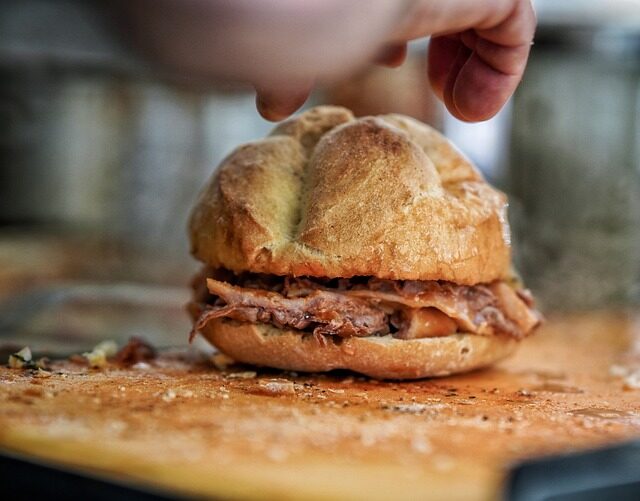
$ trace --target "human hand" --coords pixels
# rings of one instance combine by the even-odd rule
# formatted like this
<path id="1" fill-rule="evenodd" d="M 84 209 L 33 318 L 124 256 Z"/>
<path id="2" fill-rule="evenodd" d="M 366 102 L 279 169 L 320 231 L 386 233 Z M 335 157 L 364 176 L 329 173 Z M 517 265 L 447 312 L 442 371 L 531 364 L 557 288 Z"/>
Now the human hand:
<path id="1" fill-rule="evenodd" d="M 447 1 L 419 0 L 410 4 L 376 58 L 377 62 L 393 67 L 402 64 L 406 55 L 406 41 L 431 35 L 428 56 L 428 79 L 437 96 L 442 100 L 451 114 L 461 120 L 471 122 L 489 119 L 499 111 L 516 89 L 525 69 L 536 25 L 535 14 L 529 0 L 451 0 Z M 280 120 L 297 110 L 306 100 L 313 87 L 310 80 L 301 84 L 268 88 L 256 84 L 258 110 L 267 120 Z"/>
<path id="2" fill-rule="evenodd" d="M 130 38 L 151 58 L 184 77 L 207 81 L 226 80 L 252 83 L 257 91 L 257 108 L 264 117 L 274 121 L 286 118 L 305 102 L 316 82 L 328 82 L 343 78 L 366 63 L 375 60 L 391 66 L 401 64 L 406 53 L 406 41 L 431 35 L 428 59 L 428 81 L 453 115 L 464 121 L 486 120 L 496 114 L 513 93 L 523 74 L 535 30 L 535 15 L 529 0 L 304 0 L 130 0 L 119 2 Z"/>

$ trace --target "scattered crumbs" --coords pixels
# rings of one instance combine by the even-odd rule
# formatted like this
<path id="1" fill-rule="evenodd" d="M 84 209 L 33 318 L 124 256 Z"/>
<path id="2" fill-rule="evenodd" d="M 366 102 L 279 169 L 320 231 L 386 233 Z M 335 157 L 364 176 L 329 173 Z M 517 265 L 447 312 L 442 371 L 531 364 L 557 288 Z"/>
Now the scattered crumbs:
<path id="1" fill-rule="evenodd" d="M 126 392 L 126 387 L 124 386 L 120 386 L 119 389 L 120 392 Z"/>
<path id="2" fill-rule="evenodd" d="M 148 370 L 152 367 L 151 366 L 149 363 L 140 361 L 134 364 L 132 367 L 135 370 Z"/>
<path id="3" fill-rule="evenodd" d="M 33 374 L 34 377 L 43 378 L 47 378 L 52 376 L 52 372 L 49 370 L 38 367 L 37 371 Z"/>
<path id="4" fill-rule="evenodd" d="M 222 399 L 228 399 L 230 398 L 229 395 L 230 394 L 223 393 L 221 396 Z"/>
<path id="5" fill-rule="evenodd" d="M 37 368 L 39 372 L 43 371 L 47 372 L 51 370 L 49 358 L 45 357 L 42 357 L 35 361 L 35 368 Z"/>
<path id="6" fill-rule="evenodd" d="M 131 366 L 137 363 L 154 359 L 157 355 L 156 349 L 151 344 L 139 337 L 134 336 L 130 338 L 126 345 L 124 346 L 115 354 L 114 361 L 126 366 Z M 110 357 L 114 355 L 107 355 Z"/>
<path id="7" fill-rule="evenodd" d="M 118 351 L 117 344 L 112 340 L 107 340 L 101 342 L 92 349 L 92 351 L 83 353 L 82 355 L 92 368 L 101 368 L 107 365 L 107 358 L 115 355 Z"/>
<path id="8" fill-rule="evenodd" d="M 331 393 L 340 394 L 344 394 L 345 392 L 345 390 L 343 389 L 333 389 L 327 388 L 329 389 L 325 390 Z"/>
<path id="9" fill-rule="evenodd" d="M 530 391 L 526 389 L 520 389 L 515 393 L 519 396 L 527 397 L 531 397 L 535 395 Z"/>
<path id="10" fill-rule="evenodd" d="M 77 364 L 86 365 L 87 361 L 87 359 L 83 356 L 79 354 L 73 354 L 68 357 L 68 361 L 72 363 Z"/>
<path id="11" fill-rule="evenodd" d="M 176 394 L 174 390 L 170 389 L 168 389 L 163 393 L 161 397 L 164 402 L 169 402 L 175 399 L 176 398 Z"/>
<path id="12" fill-rule="evenodd" d="M 244 372 L 239 372 L 227 374 L 226 377 L 230 379 L 251 379 L 256 377 L 258 372 L 254 371 L 242 371 Z"/>
<path id="13" fill-rule="evenodd" d="M 261 380 L 256 388 L 257 392 L 262 394 L 275 396 L 280 395 L 295 395 L 295 387 L 293 382 L 285 379 L 270 379 L 268 380 Z"/>
<path id="14" fill-rule="evenodd" d="M 381 409 L 394 411 L 402 413 L 413 414 L 419 414 L 424 412 L 433 406 L 427 404 L 415 403 L 411 403 L 407 404 L 400 404 L 390 405 L 386 404 L 381 406 Z"/>
<path id="15" fill-rule="evenodd" d="M 224 371 L 231 365 L 235 363 L 233 359 L 222 353 L 218 352 L 210 356 L 210 360 L 214 367 L 220 371 Z"/>
<path id="16" fill-rule="evenodd" d="M 15 353 L 10 355 L 8 360 L 8 364 L 10 368 L 20 369 L 27 368 L 34 368 L 35 364 L 32 359 L 32 352 L 28 346 L 23 348 L 19 351 Z"/>

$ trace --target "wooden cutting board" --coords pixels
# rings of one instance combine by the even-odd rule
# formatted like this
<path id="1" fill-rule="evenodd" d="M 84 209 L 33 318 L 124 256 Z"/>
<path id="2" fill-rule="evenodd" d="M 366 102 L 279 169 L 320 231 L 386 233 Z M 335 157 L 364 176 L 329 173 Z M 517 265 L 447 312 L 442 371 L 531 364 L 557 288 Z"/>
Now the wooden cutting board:
<path id="1" fill-rule="evenodd" d="M 640 436 L 640 393 L 629 374 L 640 368 L 640 316 L 620 313 L 593 313 L 549 320 L 538 335 L 524 342 L 517 355 L 492 369 L 455 377 L 403 383 L 374 381 L 346 372 L 326 376 L 293 374 L 233 365 L 221 371 L 203 357 L 183 352 L 164 353 L 147 366 L 94 370 L 69 362 L 56 363 L 51 375 L 6 368 L 0 368 L 0 448 L 119 479 L 126 478 L 180 492 L 213 497 L 267 499 L 409 499 L 487 499 L 499 496 L 505 473 L 511 464 L 529 457 L 589 448 Z"/>

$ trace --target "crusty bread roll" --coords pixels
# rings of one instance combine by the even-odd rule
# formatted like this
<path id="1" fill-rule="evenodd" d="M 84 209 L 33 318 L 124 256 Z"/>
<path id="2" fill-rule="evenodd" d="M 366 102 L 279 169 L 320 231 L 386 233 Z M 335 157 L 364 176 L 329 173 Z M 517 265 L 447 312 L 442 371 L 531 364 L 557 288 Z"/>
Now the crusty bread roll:
<path id="1" fill-rule="evenodd" d="M 214 268 L 223 267 L 237 272 L 248 271 L 282 275 L 333 277 L 372 276 L 391 279 L 444 280 L 462 284 L 474 284 L 504 278 L 509 274 L 510 252 L 505 196 L 487 184 L 471 163 L 438 132 L 426 125 L 405 116 L 391 115 L 356 119 L 343 107 L 320 106 L 282 123 L 267 138 L 241 146 L 225 159 L 197 202 L 190 221 L 192 251 L 195 257 Z"/>
<path id="2" fill-rule="evenodd" d="M 471 290 L 457 296 L 461 302 L 451 306 L 451 295 L 442 284 L 451 283 L 457 287 L 482 285 L 486 291 L 510 292 L 490 285 L 510 277 L 510 246 L 505 195 L 488 185 L 472 164 L 437 131 L 413 119 L 398 115 L 357 118 L 341 107 L 319 106 L 278 125 L 269 137 L 239 147 L 224 160 L 198 200 L 189 223 L 193 255 L 205 264 L 205 271 L 196 279 L 195 328 L 220 350 L 240 362 L 299 371 L 325 371 L 338 368 L 349 369 L 377 378 L 405 379 L 447 375 L 486 366 L 508 355 L 539 321 L 526 297 L 513 292 L 487 307 L 488 316 L 470 315 L 479 319 L 473 333 L 450 320 L 453 334 L 435 333 L 433 324 L 420 324 L 409 337 L 397 334 L 394 313 L 389 313 L 382 328 L 357 334 L 352 326 L 348 334 L 325 327 L 318 331 L 307 319 L 318 318 L 299 310 L 285 315 L 279 310 L 286 298 L 254 289 L 233 289 L 235 305 L 215 291 L 207 300 L 202 294 L 207 271 L 230 270 L 238 277 L 242 272 L 262 273 L 271 276 L 338 278 L 438 281 L 443 290 L 438 297 L 452 308 L 462 311 L 478 292 Z M 511 319 L 525 326 L 515 335 L 486 335 L 486 322 L 501 315 L 499 308 L 518 312 Z M 343 317 L 349 313 L 336 303 L 327 310 Z M 280 306 L 270 307 L 256 298 L 261 294 Z M 372 298 L 374 309 L 386 300 Z"/>
<path id="3" fill-rule="evenodd" d="M 387 336 L 354 337 L 321 343 L 311 335 L 304 336 L 294 330 L 282 330 L 266 324 L 252 324 L 223 319 L 216 319 L 205 326 L 202 332 L 203 336 L 220 350 L 235 360 L 250 364 L 303 372 L 323 372 L 335 369 L 347 369 L 380 379 L 414 379 L 435 376 L 444 376 L 488 366 L 512 353 L 518 343 L 515 339 L 502 336 L 480 336 L 472 334 L 456 334 L 448 336 L 408 340 L 402 340 Z"/>

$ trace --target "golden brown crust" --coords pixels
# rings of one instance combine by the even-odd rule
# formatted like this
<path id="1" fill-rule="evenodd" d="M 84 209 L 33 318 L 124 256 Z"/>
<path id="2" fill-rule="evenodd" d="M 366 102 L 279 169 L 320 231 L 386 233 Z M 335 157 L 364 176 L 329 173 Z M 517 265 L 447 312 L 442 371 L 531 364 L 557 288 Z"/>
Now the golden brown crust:
<path id="1" fill-rule="evenodd" d="M 311 335 L 304 335 L 298 331 L 278 329 L 270 325 L 243 323 L 226 319 L 215 319 L 202 330 L 202 335 L 224 353 L 238 361 L 255 365 L 305 372 L 320 372 L 336 369 L 349 369 L 379 379 L 414 379 L 435 376 L 444 376 L 488 366 L 512 353 L 517 345 L 515 340 L 500 336 L 481 336 L 470 334 L 457 334 L 441 337 L 410 340 L 399 340 L 390 336 L 352 337 L 343 339 L 338 344 L 329 339 L 324 345 Z"/>
<path id="2" fill-rule="evenodd" d="M 509 274 L 510 252 L 505 214 L 506 200 L 503 194 L 489 186 L 471 164 L 438 132 L 419 122 L 404 116 L 394 115 L 356 119 L 344 108 L 324 106 L 312 109 L 276 127 L 270 137 L 239 147 L 226 159 L 199 198 L 190 220 L 192 252 L 200 260 L 214 267 L 275 274 L 344 277 L 363 275 L 394 279 L 445 280 L 463 284 L 473 284 L 503 278 Z"/>

